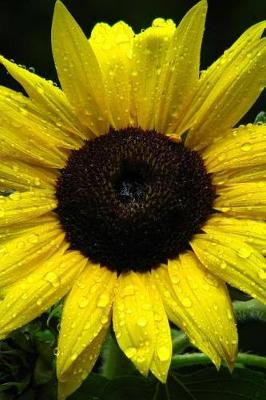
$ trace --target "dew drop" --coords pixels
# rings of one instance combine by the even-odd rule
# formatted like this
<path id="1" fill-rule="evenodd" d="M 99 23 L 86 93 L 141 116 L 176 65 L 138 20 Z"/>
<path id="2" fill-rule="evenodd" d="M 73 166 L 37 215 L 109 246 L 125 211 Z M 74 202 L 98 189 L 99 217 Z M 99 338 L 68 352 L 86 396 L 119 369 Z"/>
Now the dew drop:
<path id="1" fill-rule="evenodd" d="M 139 318 L 137 322 L 137 325 L 140 327 L 144 328 L 147 324 L 147 320 L 144 318 Z"/>
<path id="2" fill-rule="evenodd" d="M 58 287 L 60 284 L 59 277 L 53 272 L 48 272 L 45 276 L 46 281 L 47 281 L 54 287 Z"/>
<path id="3" fill-rule="evenodd" d="M 78 303 L 80 308 L 84 308 L 88 306 L 89 302 L 88 298 L 83 296 L 82 296 L 79 301 Z"/>
<path id="4" fill-rule="evenodd" d="M 172 279 L 173 284 L 178 284 L 180 282 L 180 278 L 176 275 L 174 275 L 173 274 Z"/>
<path id="5" fill-rule="evenodd" d="M 262 270 L 258 272 L 258 277 L 263 280 L 266 280 L 266 272 Z"/>
<path id="6" fill-rule="evenodd" d="M 97 307 L 101 308 L 105 308 L 108 305 L 109 301 L 109 295 L 104 293 L 102 294 L 101 294 L 99 298 L 97 303 Z"/>
<path id="7" fill-rule="evenodd" d="M 169 350 L 166 346 L 163 346 L 159 347 L 157 351 L 158 357 L 160 360 L 160 361 L 164 362 L 168 360 L 170 356 L 170 354 Z"/>
<path id="8" fill-rule="evenodd" d="M 130 347 L 126 349 L 125 352 L 126 356 L 129 358 L 135 357 L 133 356 L 137 353 L 137 349 L 134 347 Z"/>
<path id="9" fill-rule="evenodd" d="M 182 298 L 181 301 L 184 306 L 188 308 L 192 306 L 192 302 L 191 301 L 189 298 Z"/>
<path id="10" fill-rule="evenodd" d="M 242 258 L 248 258 L 251 254 L 252 251 L 250 251 L 252 250 L 246 247 L 243 247 L 239 249 L 238 252 L 239 256 Z"/>
<path id="11" fill-rule="evenodd" d="M 101 323 L 104 325 L 108 323 L 108 317 L 107 316 L 103 316 L 101 319 Z"/>
<path id="12" fill-rule="evenodd" d="M 122 298 L 123 297 L 134 295 L 135 291 L 135 290 L 133 285 L 127 285 L 123 290 L 121 294 Z"/>
<path id="13" fill-rule="evenodd" d="M 251 144 L 250 143 L 246 143 L 241 146 L 241 150 L 246 152 L 251 150 Z"/>
<path id="14" fill-rule="evenodd" d="M 227 309 L 227 316 L 229 320 L 232 320 L 233 319 L 232 314 L 229 309 L 228 311 Z"/>
<path id="15" fill-rule="evenodd" d="M 77 353 L 73 353 L 70 358 L 71 358 L 71 360 L 72 362 L 76 360 L 78 356 L 78 354 Z"/>

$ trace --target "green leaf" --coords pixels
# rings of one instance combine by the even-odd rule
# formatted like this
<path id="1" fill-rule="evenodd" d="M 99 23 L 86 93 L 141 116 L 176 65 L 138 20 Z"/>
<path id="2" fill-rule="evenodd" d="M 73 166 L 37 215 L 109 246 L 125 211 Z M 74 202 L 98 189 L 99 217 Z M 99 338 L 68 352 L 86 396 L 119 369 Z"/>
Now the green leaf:
<path id="1" fill-rule="evenodd" d="M 18 393 L 22 393 L 23 391 L 28 385 L 30 381 L 30 374 L 28 374 L 19 381 L 21 382 L 13 382 L 13 381 L 0 384 L 0 392 L 4 392 L 11 388 L 15 388 L 17 392 Z"/>
<path id="2" fill-rule="evenodd" d="M 136 376 L 125 376 L 119 377 L 110 381 L 96 382 L 100 377 L 95 374 L 88 386 L 83 385 L 83 391 L 71 396 L 69 400 L 134 400 L 138 399 L 143 400 L 225 400 L 265 400 L 266 386 L 266 378 L 263 373 L 244 368 L 236 368 L 232 375 L 226 368 L 222 368 L 219 373 L 214 367 L 208 367 L 193 373 L 184 375 L 174 370 L 170 371 L 166 385 L 161 384 L 152 377 L 147 378 Z"/>
<path id="3" fill-rule="evenodd" d="M 257 124 L 265 124 L 266 122 L 266 112 L 262 111 L 256 116 L 254 123 Z"/>
<path id="4" fill-rule="evenodd" d="M 115 379 L 106 384 L 100 398 L 102 400 L 134 400 L 138 399 L 145 400 L 151 400 L 156 390 L 155 385 L 151 385 L 149 380 L 141 377 L 129 376 L 124 376 Z"/>
<path id="5" fill-rule="evenodd" d="M 69 397 L 69 400 L 98 400 L 102 398 L 102 392 L 103 394 L 105 388 L 109 381 L 108 379 L 101 375 L 95 373 L 91 373 L 87 379 L 86 379 L 82 385 L 73 395 Z"/>
<path id="6" fill-rule="evenodd" d="M 210 367 L 189 375 L 182 375 L 179 373 L 171 371 L 172 378 L 180 381 L 195 400 L 245 400 L 265 400 L 266 386 L 266 379 L 264 374 L 260 372 L 256 372 L 245 368 L 241 369 L 239 368 L 235 369 L 232 375 L 226 368 L 222 368 L 218 373 L 214 368 Z"/>
<path id="7" fill-rule="evenodd" d="M 36 363 L 34 371 L 34 379 L 37 384 L 44 384 L 48 382 L 52 379 L 54 374 L 54 370 L 50 364 L 48 363 L 40 356 L 37 360 Z"/>

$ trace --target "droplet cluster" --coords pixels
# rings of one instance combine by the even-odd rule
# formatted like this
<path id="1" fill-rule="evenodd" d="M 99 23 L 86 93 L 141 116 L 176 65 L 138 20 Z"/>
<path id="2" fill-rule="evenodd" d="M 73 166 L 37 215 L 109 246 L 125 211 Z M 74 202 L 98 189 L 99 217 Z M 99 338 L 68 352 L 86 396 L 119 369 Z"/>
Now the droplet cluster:
<path id="1" fill-rule="evenodd" d="M 199 154 L 186 148 L 183 143 L 171 140 L 166 136 L 154 131 L 144 131 L 139 128 L 128 128 L 117 131 L 111 130 L 106 134 L 85 143 L 81 149 L 72 151 L 66 166 L 61 172 L 57 183 L 58 215 L 72 248 L 79 251 L 91 260 L 118 272 L 131 270 L 138 271 L 146 271 L 156 267 L 189 248 L 189 242 L 193 235 L 198 232 L 211 213 L 215 194 L 214 186 Z"/>

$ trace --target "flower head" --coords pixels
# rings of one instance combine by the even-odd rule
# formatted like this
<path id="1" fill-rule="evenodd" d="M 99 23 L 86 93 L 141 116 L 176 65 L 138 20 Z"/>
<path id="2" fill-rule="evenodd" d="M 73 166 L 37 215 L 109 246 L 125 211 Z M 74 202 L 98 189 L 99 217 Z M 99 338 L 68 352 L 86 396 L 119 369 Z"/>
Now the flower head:
<path id="1" fill-rule="evenodd" d="M 57 366 L 60 399 L 64 399 L 78 387 L 91 370 L 99 354 L 108 329 L 112 324 L 119 346 L 144 376 L 150 371 L 161 381 L 165 382 L 171 359 L 171 339 L 168 318 L 185 331 L 194 345 L 207 354 L 218 368 L 223 358 L 232 368 L 237 350 L 237 334 L 226 282 L 266 303 L 266 265 L 264 257 L 266 246 L 266 182 L 265 178 L 266 148 L 266 125 L 235 126 L 261 93 L 266 81 L 266 41 L 262 36 L 266 22 L 260 23 L 247 30 L 221 58 L 200 74 L 199 60 L 207 3 L 203 0 L 190 10 L 177 27 L 171 20 L 156 19 L 150 28 L 136 35 L 123 21 L 111 26 L 103 23 L 97 24 L 88 40 L 60 1 L 56 2 L 52 33 L 53 54 L 62 90 L 42 78 L 1 57 L 1 61 L 11 75 L 22 85 L 28 97 L 4 87 L 0 88 L 0 186 L 1 190 L 15 190 L 10 196 L 0 198 L 0 229 L 1 251 L 0 282 L 3 298 L 0 304 L 0 334 L 2 338 L 40 314 L 65 295 L 59 340 Z"/>

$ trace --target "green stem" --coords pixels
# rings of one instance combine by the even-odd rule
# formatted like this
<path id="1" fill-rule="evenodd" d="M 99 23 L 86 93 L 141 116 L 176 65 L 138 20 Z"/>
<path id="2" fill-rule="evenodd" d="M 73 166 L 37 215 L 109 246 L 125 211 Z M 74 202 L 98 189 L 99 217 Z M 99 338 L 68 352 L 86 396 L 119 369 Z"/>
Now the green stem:
<path id="1" fill-rule="evenodd" d="M 266 321 L 266 306 L 254 299 L 253 300 L 247 301 L 246 302 L 240 301 L 235 301 L 233 304 L 235 315 L 237 320 L 240 321 L 251 320 L 256 319 L 254 320 Z"/>
<path id="2" fill-rule="evenodd" d="M 172 361 L 172 367 L 177 368 L 199 365 L 205 365 L 212 364 L 212 362 L 205 354 L 199 353 L 188 353 L 186 354 L 173 356 Z M 251 354 L 239 353 L 237 358 L 236 363 L 245 365 L 254 366 L 261 368 L 266 368 L 266 357 L 259 356 Z"/>
<path id="3" fill-rule="evenodd" d="M 109 379 L 113 379 L 116 377 L 131 374 L 135 369 L 133 365 L 130 360 L 126 357 L 119 347 L 114 337 L 110 334 L 107 341 L 103 355 L 104 360 L 102 370 L 102 375 Z"/>
<path id="4" fill-rule="evenodd" d="M 186 348 L 190 346 L 190 342 L 187 336 L 182 332 L 177 332 L 179 333 L 175 334 L 172 341 L 173 345 L 173 354 L 182 353 Z"/>

